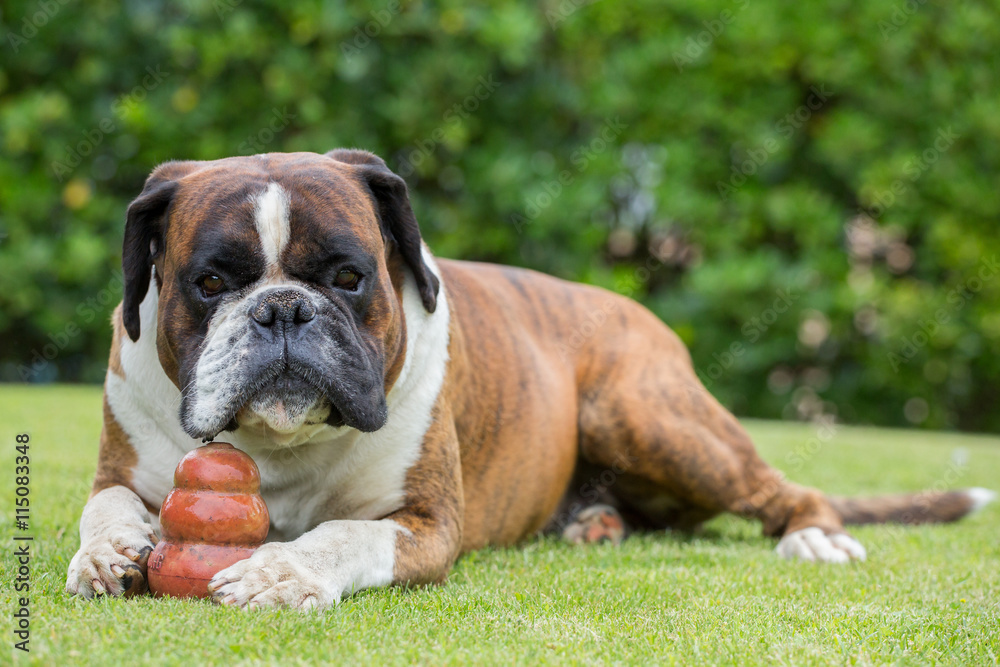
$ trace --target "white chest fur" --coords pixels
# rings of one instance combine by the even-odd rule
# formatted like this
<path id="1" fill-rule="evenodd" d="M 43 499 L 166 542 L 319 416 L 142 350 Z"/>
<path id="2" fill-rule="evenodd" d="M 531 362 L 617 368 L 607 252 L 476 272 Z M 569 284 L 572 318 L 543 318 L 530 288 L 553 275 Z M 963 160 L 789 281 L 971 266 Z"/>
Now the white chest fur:
<path id="1" fill-rule="evenodd" d="M 292 540 L 322 522 L 334 519 L 377 519 L 403 506 L 406 472 L 419 457 L 423 439 L 431 420 L 432 410 L 444 380 L 448 360 L 449 308 L 443 286 L 433 315 L 424 310 L 414 281 L 408 273 L 403 292 L 403 308 L 407 331 L 406 356 L 401 374 L 387 398 L 389 413 L 387 424 L 375 433 L 363 433 L 347 427 L 333 428 L 325 425 L 303 435 L 302 444 L 288 448 L 269 441 L 261 433 L 242 429 L 221 434 L 218 439 L 229 442 L 253 456 L 261 472 L 262 492 L 271 516 L 272 530 L 269 540 Z M 182 455 L 202 444 L 181 430 L 178 414 L 181 393 L 161 369 L 156 351 L 157 295 L 154 282 L 141 307 L 141 335 L 138 342 L 122 339 L 122 367 L 125 379 L 109 372 L 105 389 L 111 410 L 135 449 L 139 460 L 133 472 L 133 484 L 142 499 L 158 506 L 172 487 L 172 473 Z M 438 269 L 425 249 L 425 260 L 436 274 Z"/>

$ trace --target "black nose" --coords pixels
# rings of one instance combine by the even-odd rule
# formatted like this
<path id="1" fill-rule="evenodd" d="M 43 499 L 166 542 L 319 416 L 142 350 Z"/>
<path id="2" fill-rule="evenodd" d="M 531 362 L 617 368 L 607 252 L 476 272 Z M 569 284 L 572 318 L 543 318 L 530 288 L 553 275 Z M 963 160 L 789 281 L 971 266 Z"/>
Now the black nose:
<path id="1" fill-rule="evenodd" d="M 263 295 L 251 312 L 252 318 L 259 324 L 266 327 L 271 327 L 277 323 L 300 324 L 312 320 L 316 313 L 315 307 L 306 294 L 298 290 L 288 289 L 271 291 Z"/>

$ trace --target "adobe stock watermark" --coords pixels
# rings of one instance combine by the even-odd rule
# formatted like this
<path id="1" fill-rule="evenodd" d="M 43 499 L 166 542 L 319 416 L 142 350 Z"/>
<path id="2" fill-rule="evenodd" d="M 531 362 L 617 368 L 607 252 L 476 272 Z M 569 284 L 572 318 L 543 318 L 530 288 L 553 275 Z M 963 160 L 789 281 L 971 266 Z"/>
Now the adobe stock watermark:
<path id="1" fill-rule="evenodd" d="M 121 119 L 134 107 L 145 99 L 149 93 L 160 85 L 172 73 L 162 71 L 161 65 L 147 66 L 141 82 L 135 86 L 127 93 L 121 95 L 115 99 L 111 106 L 112 115 L 106 117 L 99 121 L 97 125 L 81 132 L 81 138 L 77 143 L 66 145 L 60 158 L 52 161 L 50 167 L 59 182 L 63 182 L 82 162 L 84 158 L 92 154 L 96 148 L 102 144 L 106 136 L 118 130 L 116 118 Z"/>
<path id="2" fill-rule="evenodd" d="M 745 160 L 731 166 L 731 173 L 727 182 L 717 181 L 716 185 L 719 196 L 724 201 L 734 194 L 780 149 L 782 144 L 776 137 L 772 136 L 765 140 L 760 147 L 748 149 Z M 825 105 L 833 93 L 825 88 L 825 84 L 811 87 L 805 102 L 775 124 L 774 133 L 783 140 L 788 140 L 809 121 L 813 114 Z"/>
<path id="3" fill-rule="evenodd" d="M 898 373 L 901 367 L 915 358 L 920 350 L 926 347 L 940 331 L 942 326 L 948 323 L 954 314 L 960 311 L 990 282 L 1000 273 L 1000 265 L 995 255 L 989 258 L 983 259 L 974 274 L 966 278 L 957 286 L 948 291 L 946 298 L 948 306 L 939 308 L 927 319 L 917 319 L 917 330 L 908 336 L 904 335 L 899 338 L 896 350 L 887 352 L 887 359 L 894 372 Z"/>
<path id="4" fill-rule="evenodd" d="M 884 190 L 876 192 L 872 198 L 873 206 L 862 208 L 860 211 L 875 219 L 879 218 L 885 210 L 894 205 L 898 197 L 902 195 L 909 187 L 913 183 L 920 179 L 955 143 L 961 137 L 949 126 L 945 128 L 938 128 L 936 136 L 931 146 L 923 150 L 918 157 L 907 160 L 902 167 L 905 178 L 901 177 L 896 179 Z"/>
<path id="5" fill-rule="evenodd" d="M 18 364 L 17 371 L 22 383 L 33 380 L 53 362 L 69 345 L 71 341 L 83 332 L 79 322 L 88 324 L 115 306 L 121 299 L 124 282 L 123 274 L 119 271 L 112 278 L 105 287 L 95 294 L 77 305 L 75 318 L 66 323 L 61 330 L 50 332 L 47 336 L 49 341 L 40 348 L 31 349 L 29 364 Z"/>
<path id="6" fill-rule="evenodd" d="M 673 53 L 673 60 L 678 72 L 683 72 L 684 68 L 700 58 L 704 53 L 725 30 L 731 24 L 735 21 L 739 13 L 743 12 L 750 4 L 750 0 L 735 0 L 733 9 L 724 9 L 714 18 L 703 21 L 704 29 L 688 38 L 683 49 Z"/>
<path id="7" fill-rule="evenodd" d="M 965 448 L 959 447 L 954 450 L 949 463 L 945 468 L 940 477 L 917 494 L 912 507 L 908 510 L 893 523 L 880 526 L 881 532 L 885 533 L 891 539 L 896 539 L 902 535 L 908 525 L 919 525 L 927 520 L 927 516 L 932 506 L 939 502 L 941 494 L 954 490 L 955 486 L 965 478 L 971 469 L 968 452 Z"/>
<path id="8" fill-rule="evenodd" d="M 567 360 L 576 353 L 603 328 L 613 314 L 619 311 L 628 298 L 632 298 L 643 285 L 647 284 L 653 275 L 669 262 L 670 251 L 664 252 L 659 249 L 664 246 L 650 251 L 650 256 L 627 276 L 620 277 L 613 286 L 613 294 L 606 296 L 599 306 L 589 311 L 580 323 L 571 330 L 564 340 L 557 342 L 556 346 L 562 360 Z M 691 385 L 690 389 L 703 391 L 701 387 Z"/>
<path id="9" fill-rule="evenodd" d="M 509 220 L 519 235 L 527 225 L 535 221 L 543 212 L 549 208 L 562 193 L 564 188 L 573 184 L 578 176 L 586 171 L 594 159 L 608 150 L 629 126 L 616 115 L 613 119 L 606 119 L 598 135 L 587 144 L 573 151 L 569 159 L 574 169 L 564 169 L 554 178 L 542 182 L 543 191 L 536 194 L 527 202 L 523 211 L 511 214 Z"/>
<path id="10" fill-rule="evenodd" d="M 545 15 L 549 23 L 551 29 L 556 29 L 559 25 L 567 20 L 571 16 L 580 10 L 601 0 L 561 0 L 555 8 L 546 10 Z"/>
<path id="11" fill-rule="evenodd" d="M 838 427 L 833 417 L 824 413 L 815 419 L 816 431 L 814 435 L 785 455 L 785 463 L 789 471 L 793 473 L 799 472 L 805 464 L 812 460 L 822 449 L 834 439 L 838 432 Z"/>
<path id="12" fill-rule="evenodd" d="M 891 35 L 897 32 L 904 25 L 908 22 L 911 18 L 927 0 L 906 0 L 906 2 L 899 3 L 893 6 L 893 10 L 888 19 L 888 20 L 883 19 L 878 22 L 878 27 L 882 36 L 884 41 L 887 41 Z"/>
<path id="13" fill-rule="evenodd" d="M 172 425 L 180 423 L 180 395 L 175 400 L 167 401 L 149 401 L 144 405 L 142 413 L 134 415 L 135 421 L 131 423 L 134 430 L 134 437 L 141 438 L 153 437 L 163 432 L 163 425 Z"/>
<path id="14" fill-rule="evenodd" d="M 801 296 L 795 288 L 789 286 L 784 289 L 778 289 L 770 306 L 745 322 L 741 328 L 741 334 L 748 344 L 754 344 L 764 336 L 780 317 L 789 311 L 791 307 Z M 706 388 L 711 388 L 714 383 L 725 375 L 748 350 L 742 339 L 731 342 L 729 346 L 721 352 L 713 352 L 712 356 L 715 361 L 704 368 L 696 368 L 696 373 Z"/>
<path id="15" fill-rule="evenodd" d="M 813 420 L 816 430 L 813 436 L 786 453 L 784 461 L 787 468 L 793 473 L 799 472 L 805 465 L 819 454 L 836 436 L 839 430 L 834 418 L 829 415 L 821 415 Z M 760 512 L 775 496 L 788 480 L 786 473 L 782 470 L 775 470 L 775 476 L 743 501 L 743 505 L 737 513 L 743 517 L 750 518 L 758 516 Z"/>
<path id="16" fill-rule="evenodd" d="M 213 6 L 220 21 L 225 19 L 224 18 L 229 14 L 233 13 L 243 2 L 243 0 L 213 0 Z"/>
<path id="17" fill-rule="evenodd" d="M 401 0 L 389 0 L 382 9 L 374 9 L 369 12 L 371 19 L 362 26 L 355 26 L 353 38 L 340 42 L 340 51 L 347 61 L 360 54 L 362 50 L 371 44 L 372 40 L 378 37 L 382 31 L 402 10 Z"/>
<path id="18" fill-rule="evenodd" d="M 564 340 L 557 342 L 556 346 L 562 360 L 568 360 L 586 344 L 609 320 L 612 315 L 619 311 L 625 301 L 622 297 L 631 298 L 641 285 L 646 283 L 654 273 L 666 264 L 656 256 L 651 256 L 627 278 L 619 280 L 616 284 L 614 290 L 615 294 L 609 295 L 601 302 L 600 306 L 587 313 L 582 322 L 575 327 Z"/>
<path id="19" fill-rule="evenodd" d="M 638 460 L 636 456 L 623 452 L 615 458 L 611 465 L 592 477 L 586 482 L 581 485 L 577 491 L 580 500 L 576 500 L 551 519 L 546 527 L 546 532 L 555 532 L 562 533 L 567 526 L 575 519 L 579 512 L 599 502 L 604 494 L 615 485 L 621 476 L 627 473 Z"/>
<path id="20" fill-rule="evenodd" d="M 293 119 L 297 118 L 296 114 L 289 113 L 286 106 L 279 109 L 273 108 L 266 124 L 255 134 L 248 136 L 238 147 L 238 152 L 244 155 L 264 152 L 264 148 L 276 138 L 277 134 L 288 127 Z"/>
<path id="21" fill-rule="evenodd" d="M 17 33 L 8 31 L 6 37 L 8 42 L 15 54 L 19 52 L 20 48 L 38 35 L 39 30 L 46 26 L 61 10 L 65 6 L 73 0 L 40 0 L 36 4 L 37 10 L 24 16 L 21 22 L 20 29 Z"/>
<path id="22" fill-rule="evenodd" d="M 404 178 L 413 174 L 420 165 L 433 154 L 437 147 L 446 138 L 446 126 L 459 123 L 474 114 L 487 99 L 501 86 L 501 82 L 495 80 L 492 74 L 478 77 L 476 89 L 461 101 L 456 103 L 443 114 L 442 118 L 443 124 L 435 128 L 427 138 L 416 141 L 413 146 L 402 159 L 395 172 Z"/>

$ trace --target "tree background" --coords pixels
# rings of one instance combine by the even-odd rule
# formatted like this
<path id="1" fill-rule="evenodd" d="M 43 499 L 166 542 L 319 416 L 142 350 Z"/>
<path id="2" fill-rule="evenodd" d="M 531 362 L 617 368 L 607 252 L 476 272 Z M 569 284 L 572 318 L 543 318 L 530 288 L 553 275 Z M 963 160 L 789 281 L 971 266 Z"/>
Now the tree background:
<path id="1" fill-rule="evenodd" d="M 219 0 L 212 2 L 8 0 L 0 16 L 0 380 L 100 382 L 106 370 L 110 313 L 121 296 L 120 251 L 125 208 L 155 164 L 172 158 L 203 159 L 271 151 L 324 151 L 338 146 L 372 149 L 405 177 L 426 239 L 439 256 L 510 263 L 604 286 L 639 299 L 680 333 L 709 389 L 739 415 L 796 419 L 833 415 L 844 422 L 997 431 L 1000 334 L 998 238 L 1000 138 L 1000 18 L 996 3 L 877 0 L 870 2 L 787 3 L 782 0 L 586 2 L 575 0 L 531 2 L 298 2 Z"/>

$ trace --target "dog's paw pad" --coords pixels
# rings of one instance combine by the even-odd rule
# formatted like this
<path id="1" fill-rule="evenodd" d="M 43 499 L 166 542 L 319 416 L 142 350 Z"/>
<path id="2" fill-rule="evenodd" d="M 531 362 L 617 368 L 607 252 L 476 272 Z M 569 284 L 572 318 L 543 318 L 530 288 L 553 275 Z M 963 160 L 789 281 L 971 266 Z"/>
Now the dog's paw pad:
<path id="1" fill-rule="evenodd" d="M 826 534 L 819 527 L 810 527 L 787 534 L 780 539 L 775 551 L 784 558 L 829 563 L 847 563 L 853 560 L 864 561 L 866 557 L 866 552 L 863 546 L 853 538 L 844 533 Z"/>
<path id="2" fill-rule="evenodd" d="M 607 505 L 594 505 L 583 510 L 565 527 L 562 533 L 563 539 L 574 544 L 589 544 L 601 542 L 610 542 L 614 544 L 620 544 L 625 535 L 625 523 L 618 511 Z"/>

